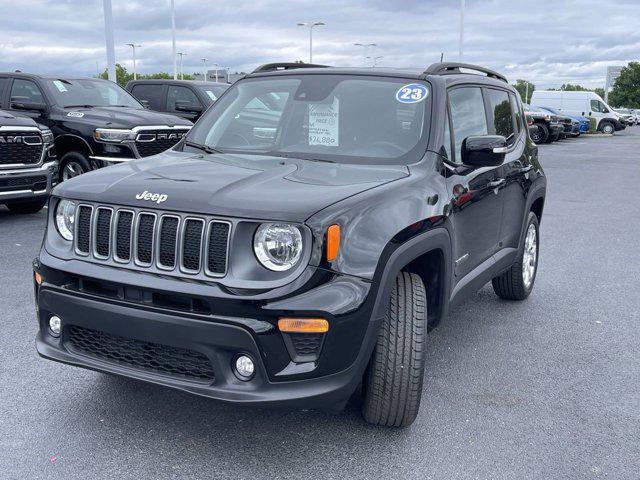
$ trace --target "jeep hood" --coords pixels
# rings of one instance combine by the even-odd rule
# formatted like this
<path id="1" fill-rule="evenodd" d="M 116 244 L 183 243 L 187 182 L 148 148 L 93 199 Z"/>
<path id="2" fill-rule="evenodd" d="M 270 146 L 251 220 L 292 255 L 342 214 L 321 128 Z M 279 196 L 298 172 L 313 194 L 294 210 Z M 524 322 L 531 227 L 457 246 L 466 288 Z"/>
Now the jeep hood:
<path id="1" fill-rule="evenodd" d="M 174 115 L 151 111 L 146 109 L 140 109 L 125 107 L 93 107 L 89 108 L 65 108 L 66 120 L 82 123 L 86 123 L 97 127 L 120 128 L 130 128 L 138 126 L 169 126 L 182 125 L 191 126 L 192 122 Z"/>
<path id="2" fill-rule="evenodd" d="M 62 197 L 100 203 L 184 212 L 258 219 L 303 222 L 319 210 L 358 193 L 410 175 L 407 167 L 400 165 L 353 165 L 266 156 L 225 154 L 195 154 L 171 150 L 156 156 L 128 162 L 88 173 L 62 183 L 54 190 L 54 194 Z M 156 194 L 155 200 L 140 198 L 144 192 Z M 158 198 L 166 199 L 159 204 Z"/>

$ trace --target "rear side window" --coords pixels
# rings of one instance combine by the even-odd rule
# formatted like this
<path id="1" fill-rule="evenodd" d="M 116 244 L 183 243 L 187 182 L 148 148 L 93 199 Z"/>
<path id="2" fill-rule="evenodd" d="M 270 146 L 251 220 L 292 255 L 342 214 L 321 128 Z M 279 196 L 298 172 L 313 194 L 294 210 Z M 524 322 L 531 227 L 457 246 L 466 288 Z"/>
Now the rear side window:
<path id="1" fill-rule="evenodd" d="M 172 85 L 168 87 L 167 102 L 167 111 L 176 112 L 176 103 L 180 102 L 184 104 L 188 104 L 190 106 L 202 106 L 196 95 L 189 88 L 181 86 L 174 86 Z"/>
<path id="2" fill-rule="evenodd" d="M 148 102 L 148 105 L 151 110 L 163 111 L 165 110 L 164 91 L 164 86 L 160 84 L 138 84 L 133 87 L 131 92 L 133 96 L 139 100 Z"/>
<path id="3" fill-rule="evenodd" d="M 485 89 L 488 96 L 489 103 L 493 118 L 493 125 L 495 134 L 503 136 L 507 139 L 507 143 L 511 144 L 515 141 L 514 126 L 514 118 L 508 92 L 502 90 L 492 89 Z"/>
<path id="4" fill-rule="evenodd" d="M 453 133 L 456 157 L 462 160 L 461 149 L 462 143 L 464 139 L 470 136 L 483 135 L 488 135 L 488 130 L 487 121 L 482 93 L 480 87 L 464 87 L 454 89 L 449 92 L 449 97 L 451 118 L 453 125 Z"/>
<path id="5" fill-rule="evenodd" d="M 45 103 L 42 93 L 36 84 L 32 80 L 19 79 L 15 79 L 11 89 L 11 99 L 14 99 L 30 103 Z"/>

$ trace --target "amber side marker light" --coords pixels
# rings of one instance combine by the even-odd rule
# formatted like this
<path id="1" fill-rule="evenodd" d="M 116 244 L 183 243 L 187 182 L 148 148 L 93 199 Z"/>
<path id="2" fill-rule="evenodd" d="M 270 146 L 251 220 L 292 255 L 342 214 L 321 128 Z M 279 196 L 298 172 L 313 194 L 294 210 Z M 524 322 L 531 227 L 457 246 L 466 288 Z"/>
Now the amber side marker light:
<path id="1" fill-rule="evenodd" d="M 41 274 L 37 272 L 34 272 L 34 276 L 35 280 L 38 285 L 41 285 L 43 280 Z"/>
<path id="2" fill-rule="evenodd" d="M 340 227 L 335 224 L 330 226 L 327 230 L 327 248 L 326 257 L 328 261 L 334 260 L 337 256 L 339 251 L 340 241 Z"/>
<path id="3" fill-rule="evenodd" d="M 323 333 L 327 332 L 329 328 L 329 324 L 326 319 L 318 318 L 280 318 L 278 321 L 278 327 L 281 332 L 292 333 Z"/>

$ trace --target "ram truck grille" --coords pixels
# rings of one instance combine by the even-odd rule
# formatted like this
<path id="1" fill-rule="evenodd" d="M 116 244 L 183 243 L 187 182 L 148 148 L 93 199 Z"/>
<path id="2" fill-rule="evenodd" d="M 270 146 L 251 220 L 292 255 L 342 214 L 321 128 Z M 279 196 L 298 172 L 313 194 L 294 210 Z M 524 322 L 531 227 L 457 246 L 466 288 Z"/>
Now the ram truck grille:
<path id="1" fill-rule="evenodd" d="M 99 262 L 109 263 L 118 266 L 128 266 L 137 270 L 146 270 L 158 273 L 176 273 L 182 276 L 196 276 L 221 277 L 227 274 L 229 251 L 229 242 L 232 225 L 229 221 L 176 213 L 151 211 L 101 205 L 79 204 L 76 213 L 76 233 L 74 239 L 74 250 L 77 255 Z"/>
<path id="2" fill-rule="evenodd" d="M 33 132 L 15 131 L 3 131 L 0 135 L 0 167 L 30 165 L 36 165 L 41 162 L 44 145 L 43 144 L 42 137 L 38 134 Z"/>
<path id="3" fill-rule="evenodd" d="M 166 129 L 140 130 L 137 135 L 135 145 L 138 153 L 140 157 L 145 157 L 155 155 L 163 152 L 171 148 L 178 143 L 184 135 L 188 132 L 189 128 L 187 127 L 184 129 Z"/>

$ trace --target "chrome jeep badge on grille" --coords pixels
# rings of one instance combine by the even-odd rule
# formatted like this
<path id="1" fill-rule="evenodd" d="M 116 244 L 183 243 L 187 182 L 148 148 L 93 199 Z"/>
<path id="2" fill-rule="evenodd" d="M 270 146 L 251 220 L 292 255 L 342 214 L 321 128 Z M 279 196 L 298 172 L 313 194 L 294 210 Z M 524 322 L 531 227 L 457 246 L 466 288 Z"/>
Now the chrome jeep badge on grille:
<path id="1" fill-rule="evenodd" d="M 136 195 L 136 199 L 140 200 L 153 201 L 159 204 L 167 200 L 168 196 L 165 194 L 151 193 L 145 190 L 145 191 Z"/>

